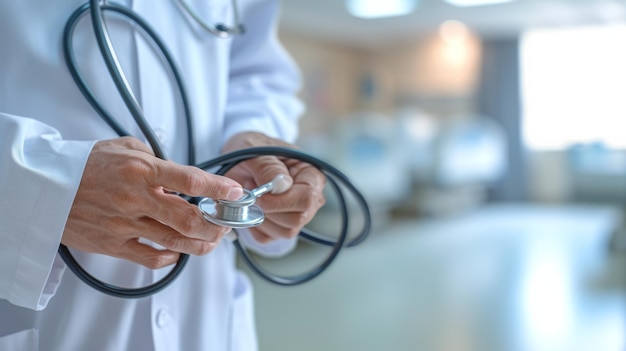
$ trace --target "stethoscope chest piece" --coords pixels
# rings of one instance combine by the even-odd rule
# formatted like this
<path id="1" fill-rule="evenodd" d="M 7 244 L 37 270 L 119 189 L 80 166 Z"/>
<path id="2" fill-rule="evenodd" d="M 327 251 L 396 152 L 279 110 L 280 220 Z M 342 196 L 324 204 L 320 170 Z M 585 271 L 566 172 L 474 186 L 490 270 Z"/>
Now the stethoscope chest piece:
<path id="1" fill-rule="evenodd" d="M 265 218 L 263 210 L 255 204 L 257 197 L 249 190 L 244 190 L 244 196 L 240 199 L 235 201 L 221 200 L 215 200 L 210 198 L 206 198 L 197 203 L 205 219 L 217 225 L 234 228 L 245 228 L 257 226 L 263 222 Z"/>

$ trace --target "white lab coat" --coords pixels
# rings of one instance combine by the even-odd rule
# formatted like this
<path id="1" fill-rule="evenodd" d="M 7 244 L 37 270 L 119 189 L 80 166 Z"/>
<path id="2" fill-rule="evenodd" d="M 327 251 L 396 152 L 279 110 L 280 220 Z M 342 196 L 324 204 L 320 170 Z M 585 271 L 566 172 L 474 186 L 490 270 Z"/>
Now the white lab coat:
<path id="1" fill-rule="evenodd" d="M 84 0 L 20 1 L 0 1 L 0 200 L 0 350 L 256 350 L 251 291 L 247 278 L 235 269 L 233 244 L 224 241 L 211 253 L 202 257 L 193 257 L 181 275 L 173 284 L 154 296 L 135 300 L 120 299 L 99 293 L 79 281 L 66 267 L 56 253 L 87 157 L 95 140 L 114 138 L 115 134 L 96 114 L 80 93 L 65 67 L 61 44 L 62 32 L 66 19 Z M 174 0 L 128 0 L 123 2 L 143 16 L 163 37 L 181 68 L 193 110 L 197 156 L 200 161 L 216 156 L 224 142 L 238 131 L 258 131 L 293 142 L 296 135 L 296 118 L 302 106 L 292 97 L 298 86 L 298 73 L 275 39 L 276 2 L 268 0 L 239 0 L 241 20 L 246 27 L 246 34 L 230 39 L 220 39 L 206 32 L 184 15 Z M 165 70 L 141 35 L 131 33 L 128 25 L 111 16 L 108 23 L 121 59 L 145 112 L 171 159 L 186 164 L 186 134 L 179 103 Z M 105 105 L 134 135 L 140 135 L 113 87 L 100 58 L 87 16 L 79 25 L 74 41 L 82 72 Z M 116 284 L 146 285 L 162 277 L 170 268 L 153 271 L 122 260 L 91 254 L 75 253 L 86 269 L 106 281 Z M 193 7 L 210 23 L 228 22 L 232 18 L 230 0 L 191 1 Z"/>

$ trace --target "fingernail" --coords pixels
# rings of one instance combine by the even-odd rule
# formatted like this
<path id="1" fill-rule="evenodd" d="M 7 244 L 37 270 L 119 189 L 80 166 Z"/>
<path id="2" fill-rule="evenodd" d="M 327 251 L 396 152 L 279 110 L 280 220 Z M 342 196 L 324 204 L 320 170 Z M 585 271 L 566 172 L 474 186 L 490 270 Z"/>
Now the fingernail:
<path id="1" fill-rule="evenodd" d="M 274 186 L 272 192 L 270 193 L 275 194 L 279 194 L 284 192 L 288 190 L 291 186 L 293 182 L 293 180 L 289 177 L 285 175 L 281 174 L 272 179 L 272 182 Z"/>
<path id="2" fill-rule="evenodd" d="M 225 200 L 234 201 L 239 200 L 243 195 L 243 189 L 240 187 L 232 187 L 230 188 Z"/>

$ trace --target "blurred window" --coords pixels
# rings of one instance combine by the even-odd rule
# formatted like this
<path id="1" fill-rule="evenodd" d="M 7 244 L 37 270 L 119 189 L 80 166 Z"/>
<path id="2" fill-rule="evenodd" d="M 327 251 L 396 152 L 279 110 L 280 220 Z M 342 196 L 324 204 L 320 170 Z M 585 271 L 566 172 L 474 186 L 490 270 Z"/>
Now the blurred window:
<path id="1" fill-rule="evenodd" d="M 596 143 L 612 148 L 626 148 L 626 25 L 603 26 L 527 31 L 522 38 L 520 51 L 523 111 L 523 136 L 526 146 L 531 149 L 554 150 L 564 149 L 574 144 Z"/>

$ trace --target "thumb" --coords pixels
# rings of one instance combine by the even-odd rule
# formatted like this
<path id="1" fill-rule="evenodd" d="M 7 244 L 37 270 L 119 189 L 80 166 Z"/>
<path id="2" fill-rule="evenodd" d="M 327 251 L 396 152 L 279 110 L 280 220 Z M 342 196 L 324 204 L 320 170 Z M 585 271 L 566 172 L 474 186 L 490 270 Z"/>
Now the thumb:
<path id="1" fill-rule="evenodd" d="M 263 156 L 249 160 L 247 165 L 252 175 L 257 186 L 271 182 L 275 183 L 272 192 L 274 194 L 279 194 L 287 191 L 293 185 L 293 180 L 286 165 L 281 160 L 274 156 Z"/>

